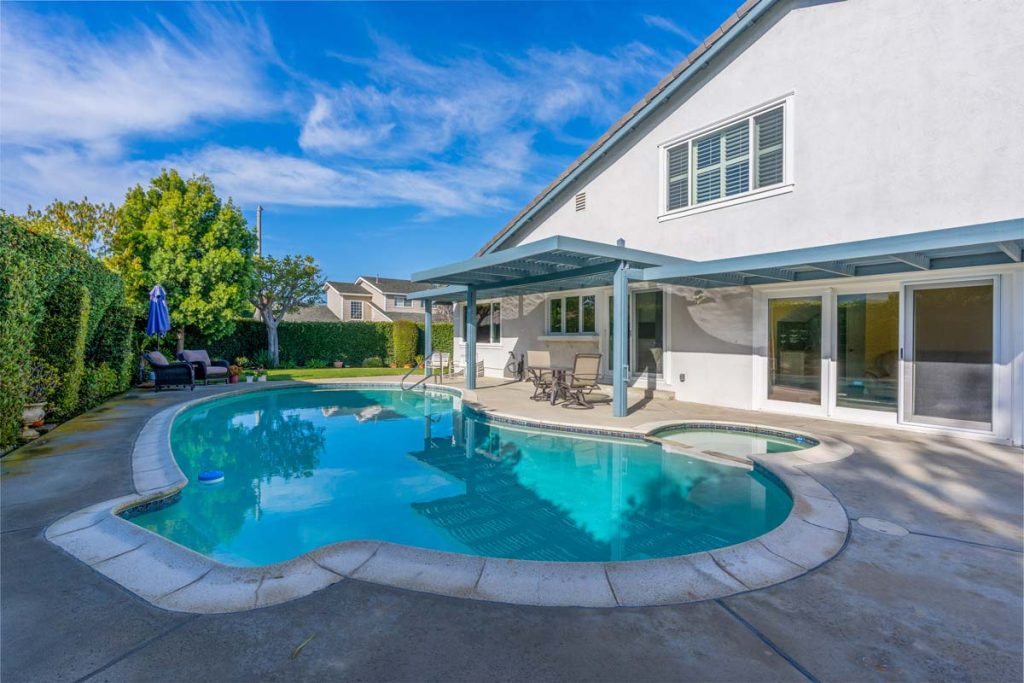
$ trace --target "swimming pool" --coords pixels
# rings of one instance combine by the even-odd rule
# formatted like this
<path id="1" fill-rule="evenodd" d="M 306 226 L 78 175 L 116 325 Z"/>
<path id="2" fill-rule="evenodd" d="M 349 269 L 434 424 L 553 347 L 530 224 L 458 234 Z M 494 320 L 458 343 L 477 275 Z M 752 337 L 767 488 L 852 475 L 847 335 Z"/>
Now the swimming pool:
<path id="1" fill-rule="evenodd" d="M 193 405 L 178 415 L 171 429 L 171 450 L 190 483 L 159 509 L 126 514 L 134 523 L 224 563 L 252 567 L 287 560 L 319 547 L 345 540 L 372 539 L 462 554 L 516 559 L 573 562 L 635 560 L 688 554 L 736 544 L 763 534 L 785 520 L 793 503 L 785 488 L 763 471 L 733 467 L 672 453 L 644 440 L 585 435 L 499 423 L 463 408 L 455 396 L 438 392 L 420 393 L 378 388 L 300 387 L 253 392 Z M 200 471 L 223 470 L 224 481 L 209 485 L 197 483 Z"/>

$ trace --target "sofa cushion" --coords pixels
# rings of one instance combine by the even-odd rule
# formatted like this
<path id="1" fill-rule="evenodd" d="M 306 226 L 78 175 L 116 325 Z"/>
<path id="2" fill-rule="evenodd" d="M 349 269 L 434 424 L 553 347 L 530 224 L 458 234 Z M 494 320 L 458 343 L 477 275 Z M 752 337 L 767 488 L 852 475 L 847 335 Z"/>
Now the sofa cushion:
<path id="1" fill-rule="evenodd" d="M 163 354 L 158 351 L 147 353 L 147 357 L 150 363 L 155 366 L 165 366 L 169 364 L 168 360 L 166 358 Z"/>
<path id="2" fill-rule="evenodd" d="M 224 376 L 228 374 L 229 369 L 221 366 L 206 366 L 206 377 Z"/>
<path id="3" fill-rule="evenodd" d="M 199 362 L 203 363 L 207 367 L 211 365 L 211 360 L 206 350 L 185 350 L 180 354 L 183 360 L 190 363 Z"/>

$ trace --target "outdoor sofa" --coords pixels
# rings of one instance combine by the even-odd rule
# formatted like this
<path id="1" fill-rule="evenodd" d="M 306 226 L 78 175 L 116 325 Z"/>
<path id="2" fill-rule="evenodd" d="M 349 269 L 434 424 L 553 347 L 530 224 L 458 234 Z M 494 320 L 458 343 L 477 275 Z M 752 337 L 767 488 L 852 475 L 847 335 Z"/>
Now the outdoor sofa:
<path id="1" fill-rule="evenodd" d="M 195 377 L 193 366 L 186 362 L 169 362 L 164 355 L 158 351 L 144 353 L 144 357 L 153 369 L 155 376 L 155 385 L 154 390 L 158 392 L 161 388 L 175 386 L 188 387 L 194 391 Z"/>
<path id="2" fill-rule="evenodd" d="M 227 360 L 219 359 L 211 359 L 206 350 L 184 350 L 177 354 L 178 360 L 189 363 L 193 366 L 196 380 L 208 385 L 211 380 L 222 380 L 227 382 L 231 379 L 229 370 L 230 364 Z"/>

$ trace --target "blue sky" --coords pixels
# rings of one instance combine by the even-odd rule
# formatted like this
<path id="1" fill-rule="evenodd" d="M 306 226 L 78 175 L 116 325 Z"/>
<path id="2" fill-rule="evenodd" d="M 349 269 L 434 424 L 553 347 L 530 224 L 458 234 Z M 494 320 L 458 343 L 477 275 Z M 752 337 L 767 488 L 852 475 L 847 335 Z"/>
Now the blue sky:
<path id="1" fill-rule="evenodd" d="M 256 204 L 264 205 L 264 252 L 313 254 L 331 279 L 350 280 L 361 274 L 407 277 L 411 272 L 469 256 L 734 10 L 736 0 L 696 0 L 688 2 L 279 3 L 275 4 L 67 3 L 2 5 L 0 131 L 0 206 L 14 213 L 61 197 L 120 202 L 128 186 L 145 181 L 163 167 L 210 175 L 222 196 L 231 195 L 254 224 Z"/>

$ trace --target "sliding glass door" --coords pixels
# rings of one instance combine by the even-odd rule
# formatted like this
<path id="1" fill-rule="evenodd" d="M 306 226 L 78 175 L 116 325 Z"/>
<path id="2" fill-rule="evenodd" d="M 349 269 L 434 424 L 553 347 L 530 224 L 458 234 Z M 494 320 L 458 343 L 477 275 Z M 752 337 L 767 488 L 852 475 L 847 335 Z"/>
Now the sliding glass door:
<path id="1" fill-rule="evenodd" d="M 904 358 L 908 361 L 909 377 L 905 418 L 909 421 L 972 429 L 992 429 L 994 334 L 994 283 L 990 279 L 974 282 L 932 284 L 908 287 L 909 315 L 907 329 L 909 337 Z"/>
<path id="2" fill-rule="evenodd" d="M 835 350 L 836 383 L 835 388 L 835 407 L 883 411 L 893 413 L 897 411 L 899 387 L 899 293 L 891 292 L 841 294 L 836 297 Z"/>
<path id="3" fill-rule="evenodd" d="M 820 405 L 822 401 L 822 297 L 817 297 L 769 298 L 768 370 L 767 399 L 795 403 Z"/>

